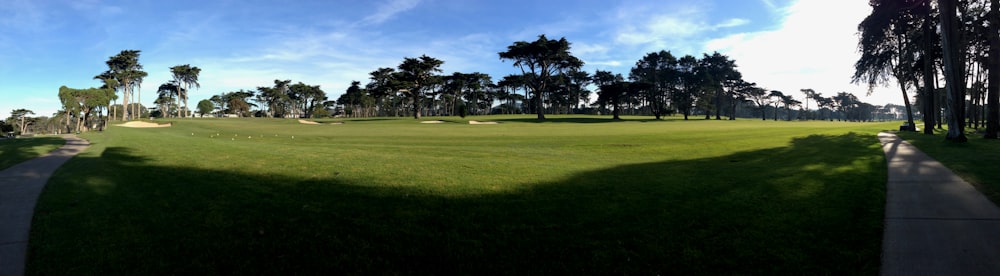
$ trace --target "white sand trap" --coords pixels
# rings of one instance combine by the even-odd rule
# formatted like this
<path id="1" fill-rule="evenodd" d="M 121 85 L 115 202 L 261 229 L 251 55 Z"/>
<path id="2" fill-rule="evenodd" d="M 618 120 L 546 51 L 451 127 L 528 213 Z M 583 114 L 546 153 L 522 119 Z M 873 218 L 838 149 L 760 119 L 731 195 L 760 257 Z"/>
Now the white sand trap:
<path id="1" fill-rule="evenodd" d="M 438 120 L 435 120 L 431 121 L 422 121 L 419 123 L 428 124 L 436 124 L 445 123 L 444 121 Z"/>
<path id="2" fill-rule="evenodd" d="M 499 124 L 499 122 L 491 121 L 475 121 L 471 120 L 470 119 L 469 124 L 480 125 L 495 124 Z"/>
<path id="3" fill-rule="evenodd" d="M 154 128 L 171 127 L 172 123 L 163 124 L 159 124 L 150 122 L 136 121 L 130 121 L 132 122 L 128 122 L 121 124 L 117 124 L 114 126 L 118 126 L 134 128 Z"/>
<path id="4" fill-rule="evenodd" d="M 316 125 L 320 124 L 319 122 L 304 120 L 299 119 L 298 122 L 303 124 L 307 124 Z"/>

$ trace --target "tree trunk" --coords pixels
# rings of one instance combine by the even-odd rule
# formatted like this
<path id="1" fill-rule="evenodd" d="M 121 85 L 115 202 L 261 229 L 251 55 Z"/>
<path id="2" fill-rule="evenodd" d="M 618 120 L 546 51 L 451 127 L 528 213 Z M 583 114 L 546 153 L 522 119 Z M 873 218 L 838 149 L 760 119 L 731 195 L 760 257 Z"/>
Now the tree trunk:
<path id="1" fill-rule="evenodd" d="M 421 102 L 419 98 L 416 94 L 414 94 L 413 99 L 413 113 L 414 119 L 420 119 L 421 115 L 421 107 L 420 102 Z"/>
<path id="2" fill-rule="evenodd" d="M 544 111 L 544 105 L 542 97 L 543 92 L 540 90 L 536 90 L 535 105 L 537 117 L 537 120 L 545 120 Z M 615 111 L 617 115 L 617 108 Z"/>
<path id="3" fill-rule="evenodd" d="M 988 34 L 989 40 L 988 65 L 988 76 L 987 80 L 988 86 L 988 95 L 987 104 L 988 106 L 986 131 L 985 138 L 992 139 L 997 139 L 1000 131 L 1000 38 L 997 34 L 1000 29 L 997 24 L 1000 24 L 1000 0 L 990 0 L 990 9 Z"/>
<path id="4" fill-rule="evenodd" d="M 126 80 L 122 82 L 122 93 L 123 105 L 122 103 L 123 110 L 122 117 L 122 121 L 126 121 L 126 119 L 128 111 L 128 81 Z"/>
<path id="5" fill-rule="evenodd" d="M 905 109 L 906 109 L 907 123 L 910 127 L 915 127 L 912 112 L 912 108 L 907 92 L 906 94 L 905 82 L 901 79 L 897 78 L 899 81 L 899 86 L 902 92 Z"/>
<path id="6" fill-rule="evenodd" d="M 734 97 L 732 94 L 732 92 L 730 92 L 729 99 L 731 100 L 730 107 L 731 107 L 730 112 L 729 120 L 735 120 L 736 113 L 737 109 L 738 101 L 734 99 Z"/>
<path id="7" fill-rule="evenodd" d="M 180 117 L 181 115 L 181 111 L 180 113 L 181 107 L 181 86 L 179 83 L 174 87 L 176 87 L 177 95 L 176 101 L 178 108 L 177 110 L 178 114 L 174 117 Z"/>
<path id="8" fill-rule="evenodd" d="M 963 58 L 961 55 L 960 42 L 958 30 L 958 20 L 956 17 L 956 0 L 938 0 L 940 12 L 942 42 L 942 46 L 944 57 L 944 66 L 945 72 L 948 108 L 946 108 L 948 124 L 948 131 L 945 139 L 956 142 L 966 142 L 967 138 L 964 134 L 964 92 L 965 88 L 964 79 Z"/>
<path id="9" fill-rule="evenodd" d="M 721 120 L 721 97 L 722 93 L 721 93 L 720 89 L 716 89 L 715 102 L 715 119 L 717 120 Z"/>
<path id="10" fill-rule="evenodd" d="M 65 116 L 65 121 L 66 133 L 70 133 L 71 132 L 70 117 L 69 107 L 63 107 L 66 109 Z"/>
<path id="11" fill-rule="evenodd" d="M 189 114 L 188 113 L 189 108 L 188 105 L 188 99 L 189 89 L 190 85 L 186 83 L 185 84 L 183 100 L 184 101 L 183 114 L 184 112 L 183 117 L 188 117 Z"/>
<path id="12" fill-rule="evenodd" d="M 778 113 L 779 109 L 777 104 L 775 104 L 774 109 L 774 114 L 773 119 L 774 121 L 778 121 Z"/>
<path id="13" fill-rule="evenodd" d="M 934 91 L 936 88 L 933 80 L 934 76 L 933 69 L 933 61 L 932 56 L 933 44 L 931 38 L 935 31 L 931 28 L 932 17 L 929 12 L 925 17 L 923 24 L 923 37 L 922 54 L 924 59 L 923 68 L 923 75 L 924 91 L 923 96 L 924 130 L 924 134 L 933 135 L 933 129 L 935 125 L 935 98 Z"/>

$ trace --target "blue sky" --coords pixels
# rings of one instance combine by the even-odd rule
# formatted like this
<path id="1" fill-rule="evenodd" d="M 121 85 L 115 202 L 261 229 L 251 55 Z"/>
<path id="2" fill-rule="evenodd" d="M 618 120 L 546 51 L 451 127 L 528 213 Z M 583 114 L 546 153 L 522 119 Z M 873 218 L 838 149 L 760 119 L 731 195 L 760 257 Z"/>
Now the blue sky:
<path id="1" fill-rule="evenodd" d="M 334 100 L 354 79 L 367 83 L 367 73 L 381 67 L 395 67 L 405 58 L 426 54 L 444 61 L 443 72 L 484 72 L 496 79 L 519 71 L 508 62 L 502 62 L 496 54 L 516 40 L 533 41 L 540 33 L 552 38 L 566 37 L 572 44 L 572 53 L 586 62 L 584 71 L 608 70 L 625 74 L 644 53 L 666 49 L 677 55 L 710 53 L 715 50 L 734 58 L 746 80 L 801 97 L 800 88 L 812 88 L 828 96 L 844 90 L 864 97 L 868 89 L 848 83 L 857 54 L 856 26 L 870 11 L 866 1 L 776 0 L 508 1 L 444 0 L 303 1 L 169 1 L 149 0 L 121 1 L 83 0 L 74 1 L 6 0 L 0 7 L 0 119 L 9 116 L 10 109 L 27 108 L 47 117 L 60 108 L 56 93 L 61 85 L 77 88 L 100 86 L 92 77 L 106 70 L 105 60 L 125 49 L 142 50 L 140 61 L 149 75 L 142 83 L 142 103 L 150 107 L 156 87 L 170 79 L 169 67 L 186 63 L 202 68 L 200 89 L 191 91 L 191 104 L 219 93 L 271 85 L 276 78 L 320 86 Z M 902 102 L 899 91 L 881 87 L 864 100 L 877 104 Z"/>

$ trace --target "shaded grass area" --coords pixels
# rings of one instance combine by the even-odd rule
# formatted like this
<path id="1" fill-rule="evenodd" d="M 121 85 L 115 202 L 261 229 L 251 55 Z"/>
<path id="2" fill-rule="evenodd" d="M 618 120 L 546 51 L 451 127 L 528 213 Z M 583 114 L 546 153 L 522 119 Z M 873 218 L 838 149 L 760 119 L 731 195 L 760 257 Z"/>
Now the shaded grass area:
<path id="1" fill-rule="evenodd" d="M 928 135 L 917 133 L 904 132 L 898 133 L 899 136 L 940 162 L 974 186 L 995 203 L 1000 203 L 1000 171 L 996 169 L 996 164 L 1000 163 L 1000 140 L 991 140 L 983 139 L 981 134 L 968 133 L 969 143 L 954 143 L 945 140 L 946 131 L 938 131 L 933 135 Z"/>
<path id="2" fill-rule="evenodd" d="M 603 124 L 511 123 L 487 127 L 456 124 L 420 125 L 411 120 L 348 122 L 343 125 L 308 126 L 282 120 L 264 121 L 179 121 L 172 129 L 118 129 L 88 136 L 93 146 L 58 171 L 39 200 L 29 251 L 29 274 L 283 274 L 287 273 L 468 274 L 784 274 L 818 272 L 837 274 L 872 274 L 878 273 L 886 168 L 875 133 L 881 125 L 807 123 L 709 122 L 627 122 Z"/>
<path id="3" fill-rule="evenodd" d="M 0 139 L 0 170 L 13 166 L 20 163 L 45 154 L 59 148 L 66 143 L 62 137 L 41 136 L 39 137 L 8 139 Z"/>

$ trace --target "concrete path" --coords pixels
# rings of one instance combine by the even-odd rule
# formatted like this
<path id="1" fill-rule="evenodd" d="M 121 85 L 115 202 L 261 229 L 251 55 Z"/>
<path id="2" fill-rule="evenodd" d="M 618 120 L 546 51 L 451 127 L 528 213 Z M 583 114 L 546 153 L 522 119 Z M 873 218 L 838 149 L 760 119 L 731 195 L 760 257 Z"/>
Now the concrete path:
<path id="1" fill-rule="evenodd" d="M 1000 209 L 968 183 L 961 179 L 940 163 L 931 158 L 909 143 L 890 133 L 878 133 L 889 166 L 881 275 L 1000 275 Z"/>
<path id="2" fill-rule="evenodd" d="M 61 148 L 42 156 L 16 165 L 0 171 L 0 276 L 15 276 L 24 274 L 29 233 L 36 201 L 44 186 L 53 172 L 65 162 L 88 147 L 89 143 L 85 140 L 72 136 L 65 136 L 67 143 Z"/>

